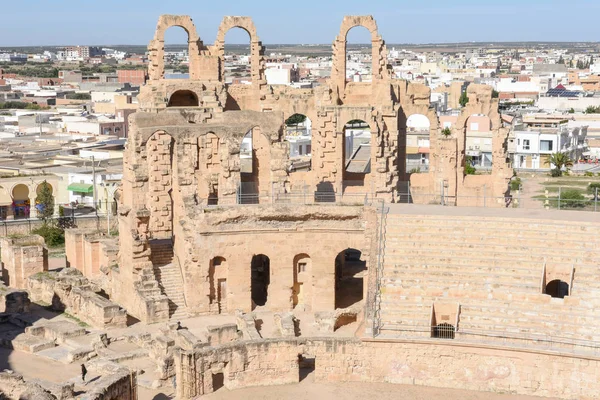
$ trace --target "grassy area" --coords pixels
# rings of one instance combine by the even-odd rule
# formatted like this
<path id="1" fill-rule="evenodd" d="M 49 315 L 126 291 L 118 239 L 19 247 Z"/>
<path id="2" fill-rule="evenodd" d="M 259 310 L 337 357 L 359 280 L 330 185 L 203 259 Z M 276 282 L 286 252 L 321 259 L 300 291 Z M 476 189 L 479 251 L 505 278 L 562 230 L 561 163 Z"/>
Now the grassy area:
<path id="1" fill-rule="evenodd" d="M 81 327 L 85 328 L 89 327 L 89 325 L 78 318 L 68 313 L 64 312 L 62 315 L 78 324 Z"/>

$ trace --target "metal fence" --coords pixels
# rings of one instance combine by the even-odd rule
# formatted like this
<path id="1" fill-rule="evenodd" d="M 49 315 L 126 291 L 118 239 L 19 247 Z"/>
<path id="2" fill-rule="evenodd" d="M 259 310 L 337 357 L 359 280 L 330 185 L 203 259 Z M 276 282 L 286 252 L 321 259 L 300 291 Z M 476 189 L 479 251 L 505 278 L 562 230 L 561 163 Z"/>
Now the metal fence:
<path id="1" fill-rule="evenodd" d="M 450 324 L 445 328 L 440 329 L 442 324 L 434 327 L 430 326 L 397 325 L 381 327 L 380 337 L 401 339 L 405 338 L 418 339 L 452 339 L 466 343 L 497 345 L 529 349 L 550 350 L 565 353 L 600 356 L 600 342 L 580 339 L 570 336 L 551 335 L 537 332 L 518 333 L 522 328 L 507 325 L 505 331 L 465 329 L 456 329 Z"/>

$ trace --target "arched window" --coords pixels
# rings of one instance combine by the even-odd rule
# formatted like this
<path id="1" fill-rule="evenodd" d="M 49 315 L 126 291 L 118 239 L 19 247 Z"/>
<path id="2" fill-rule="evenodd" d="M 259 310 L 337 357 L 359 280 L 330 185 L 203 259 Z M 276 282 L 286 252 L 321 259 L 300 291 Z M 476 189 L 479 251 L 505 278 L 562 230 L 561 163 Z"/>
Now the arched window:
<path id="1" fill-rule="evenodd" d="M 310 299 L 312 288 L 312 277 L 311 258 L 306 254 L 299 254 L 294 257 L 293 268 L 293 276 L 292 299 L 293 307 L 299 306 L 310 306 Z"/>
<path id="2" fill-rule="evenodd" d="M 372 39 L 371 34 L 368 29 L 362 26 L 357 26 L 349 30 L 346 37 L 346 78 L 347 82 L 372 82 Z"/>
<path id="3" fill-rule="evenodd" d="M 189 37 L 185 29 L 174 25 L 165 31 L 164 42 L 164 79 L 189 79 L 189 47 L 188 49 Z"/>
<path id="4" fill-rule="evenodd" d="M 224 51 L 224 75 L 226 84 L 250 84 L 252 81 L 252 70 L 251 72 L 252 62 L 250 44 L 250 35 L 244 28 L 233 27 L 225 35 L 225 41 L 226 43 Z"/>
<path id="5" fill-rule="evenodd" d="M 289 143 L 290 168 L 290 172 L 305 170 L 310 170 L 311 166 L 312 150 L 312 123 L 309 118 L 302 114 L 294 114 L 285 121 L 286 134 L 285 139 Z"/>
<path id="6" fill-rule="evenodd" d="M 546 285 L 545 293 L 550 296 L 554 298 L 563 298 L 569 295 L 569 284 L 563 281 L 559 280 L 553 280 Z"/>

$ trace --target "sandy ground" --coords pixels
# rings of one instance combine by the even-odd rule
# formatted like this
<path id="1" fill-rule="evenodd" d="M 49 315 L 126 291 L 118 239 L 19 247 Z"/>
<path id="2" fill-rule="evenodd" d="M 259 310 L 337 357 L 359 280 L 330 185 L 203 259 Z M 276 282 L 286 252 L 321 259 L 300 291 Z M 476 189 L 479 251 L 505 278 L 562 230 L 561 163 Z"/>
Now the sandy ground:
<path id="1" fill-rule="evenodd" d="M 433 399 L 456 400 L 520 400 L 541 399 L 537 397 L 511 395 L 451 389 L 377 383 L 353 383 L 325 384 L 315 383 L 313 377 L 310 375 L 298 385 L 259 387 L 229 391 L 224 388 L 212 394 L 200 397 L 207 400 L 237 400 L 241 399 L 264 400 L 289 399 L 300 400 L 326 400 L 330 399 L 343 400 L 364 400 L 368 399 L 387 400 L 429 400 Z"/>

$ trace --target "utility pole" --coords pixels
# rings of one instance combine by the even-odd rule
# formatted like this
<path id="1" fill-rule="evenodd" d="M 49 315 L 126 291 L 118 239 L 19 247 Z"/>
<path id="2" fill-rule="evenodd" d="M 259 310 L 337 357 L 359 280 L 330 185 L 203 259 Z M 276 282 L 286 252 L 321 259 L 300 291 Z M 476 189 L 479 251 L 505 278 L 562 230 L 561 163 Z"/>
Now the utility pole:
<path id="1" fill-rule="evenodd" d="M 97 207 L 96 202 L 97 198 L 96 185 L 96 181 L 95 162 L 95 157 L 93 156 L 91 156 L 92 163 L 93 181 L 93 200 L 94 208 L 96 211 L 96 215 L 97 213 Z"/>

